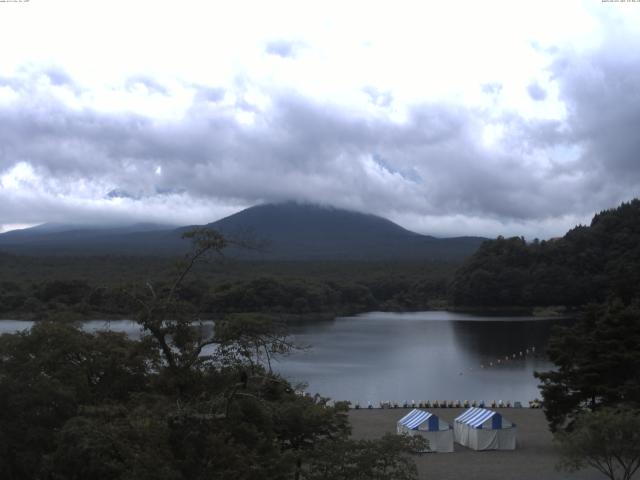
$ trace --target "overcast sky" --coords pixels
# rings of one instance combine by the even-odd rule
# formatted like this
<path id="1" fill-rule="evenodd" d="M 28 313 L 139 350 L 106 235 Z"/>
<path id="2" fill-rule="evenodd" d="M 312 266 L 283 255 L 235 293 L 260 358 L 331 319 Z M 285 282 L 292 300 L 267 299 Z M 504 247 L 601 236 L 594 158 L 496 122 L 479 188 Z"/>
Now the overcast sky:
<path id="1" fill-rule="evenodd" d="M 383 215 L 410 229 L 439 236 L 474 234 L 494 237 L 500 234 L 545 238 L 560 235 L 575 224 L 588 222 L 594 213 L 640 195 L 640 3 L 565 0 L 420 2 L 294 1 L 243 2 L 34 0 L 0 3 L 0 231 L 45 222 L 169 222 L 177 224 L 207 223 L 257 203 L 293 200 L 331 205 Z"/>

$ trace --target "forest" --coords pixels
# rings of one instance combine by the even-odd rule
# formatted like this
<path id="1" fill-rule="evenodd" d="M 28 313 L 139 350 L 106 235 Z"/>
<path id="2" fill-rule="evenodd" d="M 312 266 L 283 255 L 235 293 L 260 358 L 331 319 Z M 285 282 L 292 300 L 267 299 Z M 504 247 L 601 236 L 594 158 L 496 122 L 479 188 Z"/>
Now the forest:
<path id="1" fill-rule="evenodd" d="M 594 216 L 590 226 L 576 226 L 560 239 L 526 242 L 523 237 L 501 238 L 484 242 L 476 253 L 466 260 L 457 271 L 449 289 L 449 295 L 453 304 L 481 307 L 532 306 L 565 306 L 579 308 L 591 303 L 599 303 L 611 298 L 617 298 L 627 303 L 640 296 L 640 200 L 635 199 L 614 209 L 604 211 Z"/>
<path id="2" fill-rule="evenodd" d="M 447 298 L 447 288 L 457 265 L 449 262 L 366 262 L 326 261 L 283 262 L 275 261 L 248 262 L 217 257 L 210 262 L 196 266 L 190 278 L 180 286 L 178 295 L 210 318 L 233 312 L 257 312 L 283 315 L 292 319 L 305 320 L 373 310 L 418 310 L 443 306 Z M 33 257 L 2 254 L 0 258 L 3 267 L 0 271 L 0 318 L 54 318 L 62 314 L 76 318 L 117 318 L 130 316 L 137 308 L 130 293 L 146 282 L 166 278 L 179 258 L 151 257 Z"/>

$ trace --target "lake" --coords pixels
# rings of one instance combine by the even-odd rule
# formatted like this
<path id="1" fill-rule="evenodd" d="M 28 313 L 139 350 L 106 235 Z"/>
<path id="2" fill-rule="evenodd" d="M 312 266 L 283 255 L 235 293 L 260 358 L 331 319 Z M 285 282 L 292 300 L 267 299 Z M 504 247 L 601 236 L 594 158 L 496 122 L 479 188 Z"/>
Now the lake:
<path id="1" fill-rule="evenodd" d="M 437 311 L 408 313 L 393 313 L 373 312 L 350 317 L 339 317 L 332 321 L 294 326 L 290 330 L 295 343 L 310 347 L 274 362 L 274 368 L 293 383 L 306 382 L 308 392 L 321 394 L 336 400 L 349 400 L 364 407 L 370 402 L 376 406 L 380 401 L 471 400 L 526 402 L 540 396 L 533 372 L 551 369 L 552 365 L 543 353 L 553 325 L 565 323 L 571 320 L 522 317 L 492 317 Z M 89 321 L 84 324 L 85 330 L 92 331 L 107 328 L 117 331 L 124 331 L 133 338 L 139 337 L 140 329 L 133 321 Z M 11 332 L 31 327 L 32 322 L 0 320 L 0 333 Z"/>
<path id="2" fill-rule="evenodd" d="M 540 396 L 533 372 L 551 369 L 552 365 L 544 354 L 552 326 L 571 320 L 518 317 L 488 317 L 439 311 L 410 313 L 370 313 L 349 317 L 340 317 L 331 322 L 294 327 L 292 333 L 296 343 L 311 345 L 310 349 L 290 356 L 279 363 L 277 368 L 289 381 L 308 381 L 307 391 L 320 393 L 335 399 L 346 399 L 364 406 L 369 402 L 376 405 L 381 401 L 462 400 L 526 402 Z"/>

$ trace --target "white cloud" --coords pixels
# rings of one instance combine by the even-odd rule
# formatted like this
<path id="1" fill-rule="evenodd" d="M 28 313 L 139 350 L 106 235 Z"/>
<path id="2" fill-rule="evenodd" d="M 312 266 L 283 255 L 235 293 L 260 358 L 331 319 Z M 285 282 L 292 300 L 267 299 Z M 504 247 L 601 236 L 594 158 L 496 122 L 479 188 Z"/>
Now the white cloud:
<path id="1" fill-rule="evenodd" d="M 206 222 L 256 202 L 294 199 L 319 202 L 391 216 L 410 228 L 433 234 L 520 234 L 543 237 L 557 235 L 592 213 L 638 194 L 639 184 L 636 97 L 640 72 L 634 61 L 640 49 L 640 8 L 569 0 L 565 2 L 320 2 L 312 4 L 294 1 L 213 3 L 209 2 L 95 2 L 62 0 L 3 6 L 0 19 L 0 177 L 1 225 L 98 216 L 148 221 L 167 217 L 179 223 Z"/>

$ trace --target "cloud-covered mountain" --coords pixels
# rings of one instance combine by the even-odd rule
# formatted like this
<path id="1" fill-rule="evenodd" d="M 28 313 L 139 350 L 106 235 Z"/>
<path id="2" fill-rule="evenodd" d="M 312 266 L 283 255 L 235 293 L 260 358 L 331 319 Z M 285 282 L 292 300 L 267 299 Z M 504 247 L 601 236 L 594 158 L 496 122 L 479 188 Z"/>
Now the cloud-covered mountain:
<path id="1" fill-rule="evenodd" d="M 256 206 L 207 225 L 231 237 L 254 240 L 261 245 L 260 251 L 231 250 L 228 254 L 241 258 L 279 260 L 458 260 L 472 254 L 484 239 L 477 237 L 437 238 L 409 231 L 382 217 L 329 207 L 286 203 Z M 188 242 L 181 239 L 182 233 L 192 227 L 168 229 L 158 225 L 139 225 L 119 227 L 86 227 L 58 225 L 46 225 L 29 229 L 10 232 L 0 235 L 0 250 L 12 253 L 70 255 L 167 255 L 180 254 L 188 248 Z"/>

